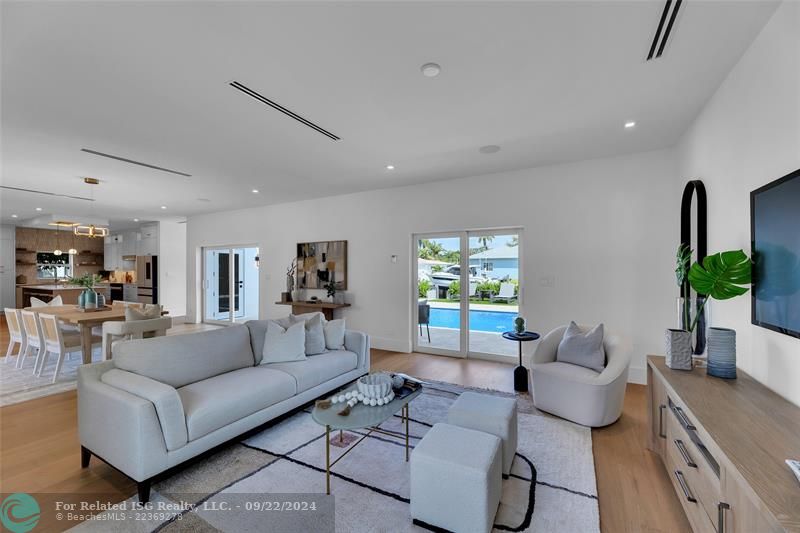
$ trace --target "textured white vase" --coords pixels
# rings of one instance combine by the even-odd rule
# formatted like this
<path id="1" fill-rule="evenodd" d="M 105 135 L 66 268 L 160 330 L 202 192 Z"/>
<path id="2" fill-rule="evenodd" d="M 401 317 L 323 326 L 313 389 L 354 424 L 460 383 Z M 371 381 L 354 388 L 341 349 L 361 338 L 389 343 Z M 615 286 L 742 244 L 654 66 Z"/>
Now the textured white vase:
<path id="1" fill-rule="evenodd" d="M 669 368 L 679 370 L 692 370 L 693 366 L 692 359 L 693 350 L 692 345 L 692 337 L 690 332 L 685 330 L 671 329 L 666 329 L 665 335 L 666 364 Z"/>

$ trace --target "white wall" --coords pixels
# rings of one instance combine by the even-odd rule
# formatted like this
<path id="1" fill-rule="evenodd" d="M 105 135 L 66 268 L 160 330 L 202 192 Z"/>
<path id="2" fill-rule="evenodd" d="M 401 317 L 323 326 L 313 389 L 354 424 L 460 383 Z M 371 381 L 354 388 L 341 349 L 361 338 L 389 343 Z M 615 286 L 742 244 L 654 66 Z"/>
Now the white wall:
<path id="1" fill-rule="evenodd" d="M 159 251 L 158 260 L 159 282 L 159 301 L 170 314 L 174 321 L 181 322 L 186 314 L 187 288 L 187 224 L 171 221 L 161 221 L 159 225 Z"/>
<path id="2" fill-rule="evenodd" d="M 16 308 L 16 286 L 15 282 L 16 274 L 16 263 L 15 240 L 16 237 L 15 226 L 11 225 L 0 225 L 0 310 L 7 307 L 12 308 Z"/>
<path id="3" fill-rule="evenodd" d="M 717 251 L 741 248 L 750 252 L 749 203 L 750 191 L 800 168 L 800 3 L 788 1 L 782 4 L 709 102 L 678 146 L 680 180 L 702 179 L 708 191 L 709 213 L 709 251 Z M 750 325 L 750 295 L 725 302 L 712 302 L 711 320 L 713 324 L 737 329 L 738 366 L 793 402 L 800 405 L 800 340 Z"/>
<path id="4" fill-rule="evenodd" d="M 261 317 L 275 317 L 287 314 L 287 307 L 274 305 L 285 285 L 284 271 L 294 255 L 296 242 L 348 239 L 349 279 L 348 301 L 354 306 L 344 311 L 349 327 L 370 333 L 374 347 L 406 351 L 411 350 L 411 235 L 418 232 L 522 226 L 523 275 L 526 287 L 523 312 L 532 329 L 543 332 L 572 319 L 585 323 L 604 322 L 611 331 L 629 338 L 634 352 L 632 378 L 643 381 L 645 353 L 663 353 L 663 330 L 674 323 L 673 251 L 678 239 L 679 194 L 673 151 L 666 150 L 621 157 L 604 159 L 279 205 L 191 217 L 188 224 L 189 294 L 187 317 L 199 321 L 200 247 L 257 243 L 261 253 Z M 556 278 L 554 287 L 540 286 L 539 280 L 546 275 Z M 398 263 L 391 263 L 391 255 L 398 255 Z"/>

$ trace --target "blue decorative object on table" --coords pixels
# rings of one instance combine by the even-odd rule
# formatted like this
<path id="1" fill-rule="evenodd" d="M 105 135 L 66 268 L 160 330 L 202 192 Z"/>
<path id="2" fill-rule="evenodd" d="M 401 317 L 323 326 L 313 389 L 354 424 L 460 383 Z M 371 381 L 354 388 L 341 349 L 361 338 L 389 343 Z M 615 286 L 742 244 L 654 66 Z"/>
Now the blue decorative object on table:
<path id="1" fill-rule="evenodd" d="M 537 340 L 541 337 L 538 333 L 526 331 L 520 333 L 509 331 L 502 333 L 503 338 L 508 340 L 517 341 L 519 344 L 519 366 L 514 369 L 514 390 L 520 392 L 528 392 L 528 374 L 527 370 L 522 363 L 522 343 Z"/>
<path id="2" fill-rule="evenodd" d="M 736 334 L 735 330 L 724 328 L 712 327 L 708 329 L 707 356 L 707 374 L 716 377 L 727 379 L 734 379 L 737 377 L 736 372 Z"/>

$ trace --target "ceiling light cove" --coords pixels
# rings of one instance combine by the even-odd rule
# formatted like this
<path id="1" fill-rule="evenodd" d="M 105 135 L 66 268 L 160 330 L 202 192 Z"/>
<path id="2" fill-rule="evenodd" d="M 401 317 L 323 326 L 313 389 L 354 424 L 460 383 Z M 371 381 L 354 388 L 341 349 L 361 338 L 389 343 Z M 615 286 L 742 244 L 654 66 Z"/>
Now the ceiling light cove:
<path id="1" fill-rule="evenodd" d="M 636 122 L 634 121 L 629 121 L 624 124 L 624 126 L 627 130 L 628 129 L 634 128 L 636 126 Z"/>
<path id="2" fill-rule="evenodd" d="M 439 75 L 441 71 L 441 66 L 435 63 L 431 62 L 421 65 L 420 69 L 422 73 L 425 77 L 435 77 Z"/>
<path id="3" fill-rule="evenodd" d="M 493 154 L 498 152 L 501 150 L 500 146 L 494 145 L 486 145 L 479 148 L 479 152 L 483 154 Z"/>

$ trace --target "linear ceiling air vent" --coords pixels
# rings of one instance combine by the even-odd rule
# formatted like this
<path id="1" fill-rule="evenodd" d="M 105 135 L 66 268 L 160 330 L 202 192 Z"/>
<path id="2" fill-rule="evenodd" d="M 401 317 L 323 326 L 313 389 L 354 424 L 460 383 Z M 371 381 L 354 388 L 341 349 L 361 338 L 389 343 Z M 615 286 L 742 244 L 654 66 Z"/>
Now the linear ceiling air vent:
<path id="1" fill-rule="evenodd" d="M 14 187 L 10 186 L 0 186 L 0 188 L 10 190 L 45 195 L 73 199 L 93 202 L 95 200 L 91 198 L 62 194 L 49 192 L 30 189 Z"/>
<path id="2" fill-rule="evenodd" d="M 657 27 L 647 58 L 648 61 L 657 58 L 661 57 L 671 33 L 678 13 L 683 0 L 675 0 L 673 9 L 673 0 L 666 0 L 666 2 Z M 666 29 L 664 27 L 666 21 Z"/>
<path id="3" fill-rule="evenodd" d="M 255 91 L 236 81 L 232 81 L 228 84 L 234 88 L 255 99 L 265 104 L 286 115 L 333 140 L 340 140 L 340 137 L 330 132 L 275 102 L 267 98 Z"/>
<path id="4" fill-rule="evenodd" d="M 85 148 L 82 148 L 81 151 L 95 155 L 113 159 L 153 169 L 186 177 L 191 177 L 191 174 L 186 173 L 150 164 L 133 160 L 119 156 L 108 154 Z"/>

